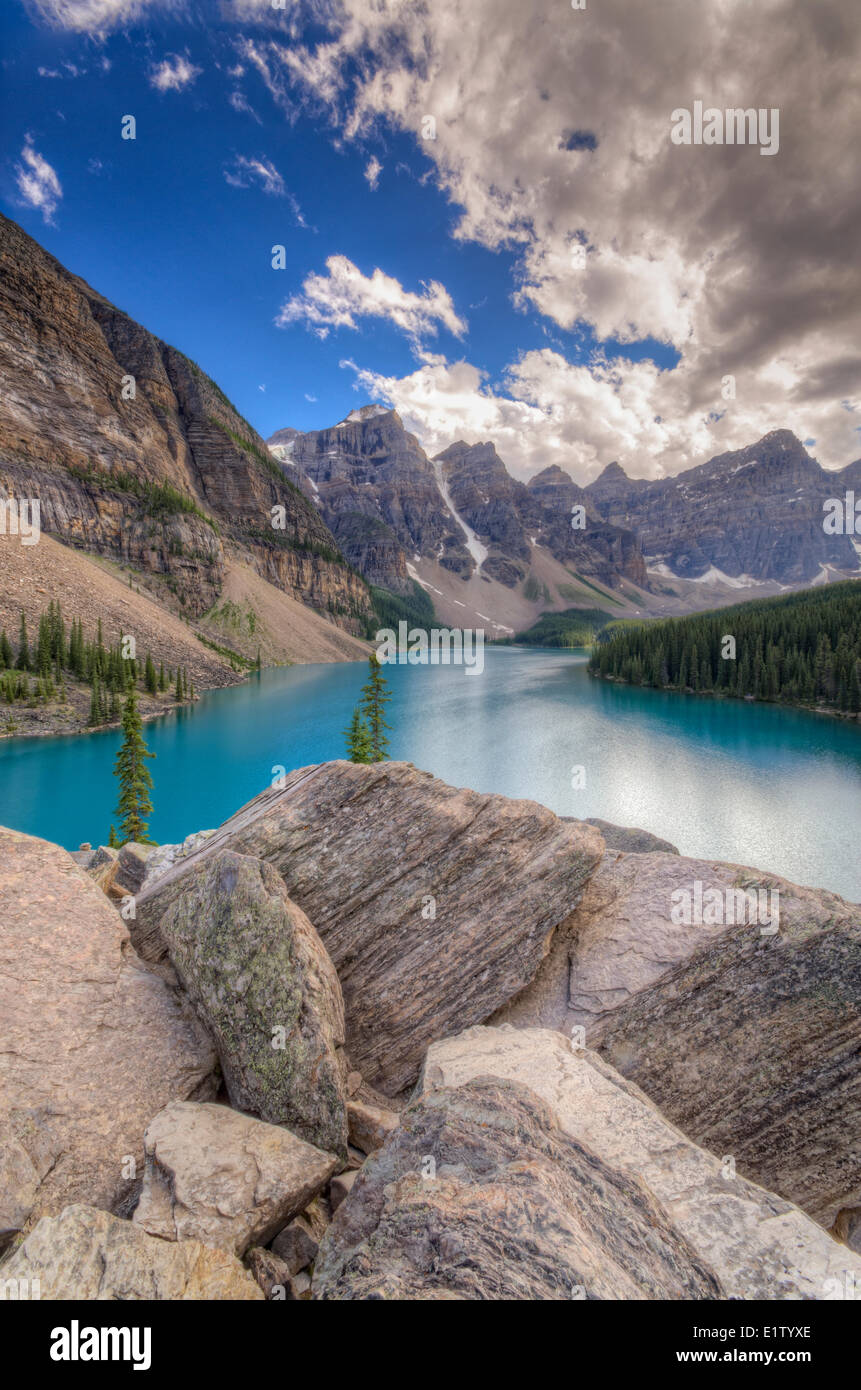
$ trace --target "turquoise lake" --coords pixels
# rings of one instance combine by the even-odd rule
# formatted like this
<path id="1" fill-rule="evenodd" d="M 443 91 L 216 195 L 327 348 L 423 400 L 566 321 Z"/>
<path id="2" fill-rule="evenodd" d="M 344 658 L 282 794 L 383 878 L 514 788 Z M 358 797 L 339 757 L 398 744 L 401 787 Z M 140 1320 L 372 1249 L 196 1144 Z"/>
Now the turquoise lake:
<path id="1" fill-rule="evenodd" d="M 499 648 L 486 651 L 484 674 L 469 677 L 461 667 L 388 666 L 392 757 L 409 760 L 456 785 L 534 799 L 563 814 L 641 826 L 673 841 L 686 854 L 733 861 L 772 870 L 800 883 L 829 888 L 854 901 L 861 899 L 861 857 L 858 853 L 858 814 L 861 803 L 861 732 L 841 721 L 776 707 L 690 697 L 605 683 L 588 677 L 584 652 Z M 193 831 L 218 825 L 273 780 L 273 767 L 293 768 L 345 755 L 343 733 L 368 668 L 353 663 L 267 670 L 243 685 L 206 694 L 197 705 L 145 725 L 155 785 L 151 834 L 160 842 L 178 841 Z M 71 847 L 105 841 L 117 794 L 112 769 L 121 735 L 114 731 L 84 736 L 6 740 L 0 746 L 0 823 Z M 584 768 L 585 786 L 571 786 L 574 767 Z"/>

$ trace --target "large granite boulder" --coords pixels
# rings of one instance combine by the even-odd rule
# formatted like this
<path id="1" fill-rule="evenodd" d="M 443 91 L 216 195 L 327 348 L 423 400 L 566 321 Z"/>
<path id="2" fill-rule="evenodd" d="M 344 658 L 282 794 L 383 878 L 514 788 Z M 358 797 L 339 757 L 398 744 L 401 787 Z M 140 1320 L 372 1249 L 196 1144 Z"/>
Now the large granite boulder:
<path id="1" fill-rule="evenodd" d="M 664 854 L 627 854 L 608 851 L 575 913 L 561 929 L 533 983 L 488 1021 L 582 1031 L 581 1041 L 604 1054 L 616 1069 L 637 1083 L 687 1135 L 722 1156 L 733 1155 L 741 1173 L 794 1202 L 829 1227 L 842 1210 L 861 1205 L 861 1156 L 854 1131 L 861 1089 L 861 908 L 823 890 L 808 889 L 743 866 Z M 763 919 L 777 906 L 777 920 L 730 923 L 742 891 L 767 901 Z M 723 899 L 722 921 L 709 922 L 708 903 Z M 679 919 L 687 902 L 704 904 L 688 923 Z"/>
<path id="2" fill-rule="evenodd" d="M 542 1029 L 475 1028 L 430 1047 L 418 1091 L 426 1095 L 473 1083 L 476 1078 L 492 1076 L 527 1086 L 549 1106 L 561 1133 L 616 1171 L 639 1178 L 675 1228 L 720 1281 L 726 1297 L 744 1299 L 828 1299 L 835 1291 L 861 1281 L 861 1259 L 836 1241 L 796 1206 L 735 1174 L 732 1164 L 699 1147 L 670 1123 L 646 1095 L 612 1069 L 597 1053 L 573 1047 L 560 1033 Z"/>
<path id="3" fill-rule="evenodd" d="M 335 969 L 308 918 L 288 897 L 283 882 L 274 866 L 222 848 L 211 857 L 196 859 L 189 872 L 180 878 L 160 925 L 175 969 L 216 1044 L 232 1106 L 287 1127 L 307 1143 L 345 1158 L 347 1142 L 343 1000 Z"/>
<path id="4" fill-rule="evenodd" d="M 61 1301 L 214 1300 L 264 1300 L 264 1294 L 252 1276 L 233 1255 L 192 1240 L 172 1242 L 150 1236 L 138 1226 L 86 1205 L 74 1204 L 54 1217 L 43 1217 L 16 1252 L 0 1266 L 2 1283 L 27 1281 L 28 1291 L 37 1280 L 40 1299 Z"/>
<path id="5" fill-rule="evenodd" d="M 837 901 L 828 920 L 819 913 L 782 920 L 779 936 L 764 938 L 748 926 L 733 927 L 620 1008 L 607 1019 L 596 1040 L 600 1052 L 624 1075 L 637 1083 L 688 1136 L 720 1155 L 732 1155 L 739 1171 L 802 1207 L 829 1228 L 845 1209 L 861 1207 L 861 1150 L 858 1119 L 861 1112 L 861 912 Z"/>
<path id="6" fill-rule="evenodd" d="M 215 1089 L 216 1052 L 190 1008 L 164 980 L 143 967 L 129 943 L 126 925 L 96 886 L 62 848 L 16 832 L 0 829 L 0 1229 L 7 1237 L 41 1217 L 79 1200 L 115 1211 L 131 1200 L 143 1161 L 143 1134 L 149 1120 L 171 1100 L 213 1096 Z"/>
<path id="7" fill-rule="evenodd" d="M 314 1198 L 335 1171 L 337 1160 L 283 1129 L 218 1105 L 175 1102 L 167 1107 L 148 1126 L 145 1138 L 146 1162 L 141 1197 L 132 1219 L 145 1230 L 170 1241 L 192 1239 L 243 1255 L 251 1244 L 265 1245 Z"/>
<path id="8" fill-rule="evenodd" d="M 369 1082 L 386 1095 L 395 1095 L 416 1079 L 428 1043 L 485 1018 L 534 978 L 555 929 L 573 910 L 604 849 L 601 833 L 581 822 L 566 824 L 540 805 L 451 787 L 403 762 L 362 766 L 339 760 L 291 773 L 284 787 L 266 790 L 225 823 L 201 848 L 141 892 L 134 941 L 145 958 L 157 959 L 167 950 L 162 921 L 189 873 L 226 849 L 263 858 L 281 872 L 290 898 L 309 915 L 336 967 L 344 991 L 349 1057 Z"/>
<path id="9" fill-rule="evenodd" d="M 485 1076 L 456 1087 L 427 1093 L 411 1103 L 384 1148 L 366 1161 L 324 1235 L 314 1267 L 313 1294 L 316 1299 L 543 1300 L 572 1299 L 715 1299 L 725 1295 L 719 1280 L 692 1248 L 639 1179 L 564 1136 L 550 1107 L 533 1091 L 517 1081 Z"/>

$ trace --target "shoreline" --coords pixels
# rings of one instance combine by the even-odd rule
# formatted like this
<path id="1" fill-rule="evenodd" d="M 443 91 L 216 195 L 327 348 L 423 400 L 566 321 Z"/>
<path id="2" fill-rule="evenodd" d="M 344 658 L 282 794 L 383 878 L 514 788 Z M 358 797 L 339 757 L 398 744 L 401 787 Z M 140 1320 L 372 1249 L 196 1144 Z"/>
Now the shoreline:
<path id="1" fill-rule="evenodd" d="M 657 693 L 668 693 L 686 697 L 690 696 L 730 702 L 741 705 L 755 705 L 781 709 L 792 710 L 834 718 L 849 723 L 855 722 L 861 724 L 861 712 L 856 713 L 820 706 L 812 706 L 790 701 L 768 700 L 750 696 L 740 697 L 722 692 L 710 690 L 696 691 L 689 687 L 683 691 L 671 685 L 657 686 L 627 681 L 620 677 L 612 675 L 606 675 L 588 670 L 589 678 L 626 686 L 631 689 L 655 691 Z"/>

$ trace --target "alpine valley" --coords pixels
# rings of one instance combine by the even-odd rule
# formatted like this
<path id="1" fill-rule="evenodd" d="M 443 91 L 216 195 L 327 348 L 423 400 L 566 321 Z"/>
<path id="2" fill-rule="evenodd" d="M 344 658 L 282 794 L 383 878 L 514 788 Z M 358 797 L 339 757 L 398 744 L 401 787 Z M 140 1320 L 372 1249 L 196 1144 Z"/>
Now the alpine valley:
<path id="1" fill-rule="evenodd" d="M 856 575 L 861 545 L 851 536 L 823 531 L 823 506 L 858 480 L 861 460 L 836 473 L 823 470 L 789 431 L 775 431 L 744 450 L 718 456 L 676 478 L 633 480 L 613 461 L 585 488 L 555 463 L 523 482 L 513 478 L 491 442 L 455 442 L 431 459 L 394 410 L 372 402 L 329 428 L 303 433 L 287 427 L 263 441 L 210 378 L 178 349 L 161 342 L 51 257 L 13 221 L 1 217 L 0 486 L 7 499 L 39 499 L 43 544 L 0 544 L 0 626 L 15 631 L 22 608 L 33 631 L 48 600 L 57 600 L 67 617 L 86 617 L 96 593 L 106 641 L 118 639 L 133 618 L 155 659 L 185 669 L 199 690 L 233 682 L 246 664 L 359 659 L 396 597 L 413 613 L 417 593 L 443 623 L 481 628 L 499 639 L 529 628 L 546 612 L 603 609 L 609 618 L 679 614 Z"/>

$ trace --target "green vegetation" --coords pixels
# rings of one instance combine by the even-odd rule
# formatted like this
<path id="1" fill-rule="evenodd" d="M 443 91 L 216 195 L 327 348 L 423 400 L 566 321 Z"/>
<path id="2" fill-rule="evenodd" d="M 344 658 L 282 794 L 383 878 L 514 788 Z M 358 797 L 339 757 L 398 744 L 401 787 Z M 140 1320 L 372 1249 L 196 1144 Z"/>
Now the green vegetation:
<path id="1" fill-rule="evenodd" d="M 536 623 L 527 630 L 509 639 L 501 639 L 501 644 L 522 644 L 549 647 L 576 647 L 589 645 L 594 641 L 596 633 L 607 624 L 610 614 L 600 609 L 581 609 L 573 608 L 558 612 L 544 612 Z"/>
<path id="2" fill-rule="evenodd" d="M 258 660 L 251 660 L 230 648 L 219 644 L 197 632 L 198 639 L 202 644 L 228 660 L 235 671 L 246 671 L 254 669 L 259 669 Z"/>
<path id="3" fill-rule="evenodd" d="M 116 759 L 114 769 L 120 788 L 116 810 L 120 827 L 119 837 L 112 824 L 110 831 L 110 843 L 121 845 L 129 841 L 147 844 L 151 843 L 145 818 L 151 814 L 153 808 L 149 795 L 154 783 L 145 761 L 155 757 L 147 748 L 143 737 L 141 717 L 137 705 L 137 693 L 134 683 L 129 682 L 124 705 L 122 722 L 124 740 Z"/>
<path id="4" fill-rule="evenodd" d="M 286 549 L 312 554 L 327 561 L 351 569 L 341 553 L 326 544 L 301 538 L 297 528 L 292 536 L 287 536 L 286 532 L 275 528 L 266 528 L 254 526 L 246 526 L 243 533 L 250 539 L 254 539 Z"/>
<path id="5" fill-rule="evenodd" d="M 753 601 L 722 610 L 646 624 L 620 626 L 593 650 L 589 668 L 592 674 L 645 686 L 826 708 L 857 716 L 861 707 L 861 584 L 850 581 L 771 599 Z"/>
<path id="6" fill-rule="evenodd" d="M 385 707 L 391 698 L 388 685 L 383 676 L 381 664 L 375 651 L 369 657 L 369 679 L 361 690 L 359 702 L 354 711 L 349 727 L 345 732 L 347 740 L 348 756 L 351 761 L 374 763 L 388 758 L 389 741 L 385 733 L 391 726 L 386 723 L 384 716 Z"/>
<path id="7" fill-rule="evenodd" d="M 30 708 L 55 702 L 64 705 L 68 702 L 67 682 L 90 687 L 89 725 L 95 727 L 119 720 L 121 713 L 121 698 L 131 684 L 140 685 L 152 696 L 165 693 L 173 676 L 161 663 L 158 670 L 149 652 L 142 662 L 125 655 L 122 643 L 109 647 L 104 643 L 100 618 L 94 639 L 86 641 L 81 618 L 66 625 L 59 601 L 52 600 L 39 619 L 38 638 L 34 646 L 29 640 L 25 615 L 21 612 L 16 652 L 5 631 L 0 632 L 0 699 L 11 705 L 20 703 Z M 184 690 L 189 688 L 183 672 Z"/>
<path id="8" fill-rule="evenodd" d="M 66 471 L 80 481 L 134 496 L 142 500 L 147 515 L 156 516 L 185 513 L 195 515 L 206 523 L 216 534 L 220 534 L 217 522 L 199 507 L 195 500 L 168 482 L 153 482 L 139 479 L 135 475 L 119 470 L 109 472 L 95 468 L 91 462 L 85 469 L 75 465 L 66 465 Z"/>
<path id="9" fill-rule="evenodd" d="M 371 763 L 372 756 L 370 732 L 367 723 L 363 717 L 361 707 L 357 706 L 354 710 L 349 726 L 344 732 L 347 743 L 347 751 L 349 760 L 354 763 L 367 764 Z"/>
<path id="10" fill-rule="evenodd" d="M 434 624 L 436 617 L 433 603 L 429 595 L 417 581 L 412 580 L 412 592 L 408 595 L 400 595 L 382 587 L 371 585 L 370 590 L 374 613 L 367 621 L 366 637 L 372 638 L 380 627 L 396 630 L 399 621 L 406 621 L 413 626 L 423 628 Z"/>
<path id="11" fill-rule="evenodd" d="M 569 569 L 569 571 L 578 582 L 596 594 L 604 601 L 612 604 L 618 607 L 624 607 L 623 602 L 597 586 L 576 571 Z"/>

